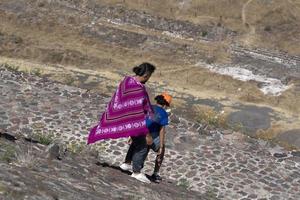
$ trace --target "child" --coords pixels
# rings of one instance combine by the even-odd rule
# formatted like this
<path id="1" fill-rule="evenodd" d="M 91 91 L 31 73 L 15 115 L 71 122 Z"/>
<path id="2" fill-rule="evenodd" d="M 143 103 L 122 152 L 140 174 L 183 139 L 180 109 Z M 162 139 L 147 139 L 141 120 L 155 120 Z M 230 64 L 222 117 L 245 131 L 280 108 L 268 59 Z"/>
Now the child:
<path id="1" fill-rule="evenodd" d="M 169 122 L 168 115 L 165 109 L 170 106 L 171 101 L 172 97 L 166 93 L 161 94 L 155 97 L 156 103 L 157 104 L 152 106 L 152 107 L 154 111 L 154 115 L 151 119 L 147 119 L 146 122 L 147 126 L 152 137 L 152 144 L 149 145 L 145 156 L 147 156 L 148 152 L 149 152 L 150 148 L 157 153 L 154 171 L 151 177 L 152 181 L 159 183 L 162 179 L 159 175 L 159 170 L 161 166 L 164 157 L 165 147 L 165 127 Z M 133 149 L 132 145 L 131 145 L 126 156 L 125 163 L 123 163 L 120 167 L 121 169 L 126 170 L 130 170 L 131 168 L 132 153 Z"/>
<path id="2" fill-rule="evenodd" d="M 155 97 L 156 103 L 157 104 L 152 106 L 154 111 L 154 118 L 152 119 L 148 119 L 147 122 L 147 126 L 149 130 L 152 137 L 153 141 L 152 145 L 149 145 L 148 151 L 149 153 L 150 148 L 157 153 L 155 164 L 154 171 L 151 177 L 152 181 L 159 183 L 162 179 L 159 175 L 159 170 L 161 166 L 164 157 L 165 149 L 165 126 L 167 126 L 169 122 L 168 115 L 166 111 L 166 108 L 170 106 L 170 105 L 172 98 L 171 96 L 165 93 L 162 94 Z"/>

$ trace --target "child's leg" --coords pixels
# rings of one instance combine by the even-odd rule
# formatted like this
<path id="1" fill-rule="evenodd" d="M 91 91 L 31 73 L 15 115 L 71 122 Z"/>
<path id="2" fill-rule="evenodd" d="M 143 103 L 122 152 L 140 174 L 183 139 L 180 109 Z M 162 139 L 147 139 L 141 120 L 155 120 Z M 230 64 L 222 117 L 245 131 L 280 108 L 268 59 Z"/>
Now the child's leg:
<path id="1" fill-rule="evenodd" d="M 162 149 L 161 154 L 156 156 L 155 164 L 154 173 L 154 174 L 158 174 L 159 171 L 164 158 L 165 148 L 163 145 Z"/>

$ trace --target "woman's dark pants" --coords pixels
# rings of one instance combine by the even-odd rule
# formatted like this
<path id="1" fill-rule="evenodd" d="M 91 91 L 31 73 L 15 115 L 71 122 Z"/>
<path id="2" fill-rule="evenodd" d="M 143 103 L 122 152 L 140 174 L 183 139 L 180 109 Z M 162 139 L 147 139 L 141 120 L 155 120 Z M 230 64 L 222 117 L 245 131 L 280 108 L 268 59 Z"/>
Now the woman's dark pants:
<path id="1" fill-rule="evenodd" d="M 132 137 L 132 142 L 128 150 L 125 160 L 126 163 L 130 163 L 132 160 L 132 169 L 134 173 L 140 173 L 142 168 L 144 167 L 144 163 L 148 153 L 148 147 L 147 145 L 145 136 L 139 136 L 135 137 Z"/>

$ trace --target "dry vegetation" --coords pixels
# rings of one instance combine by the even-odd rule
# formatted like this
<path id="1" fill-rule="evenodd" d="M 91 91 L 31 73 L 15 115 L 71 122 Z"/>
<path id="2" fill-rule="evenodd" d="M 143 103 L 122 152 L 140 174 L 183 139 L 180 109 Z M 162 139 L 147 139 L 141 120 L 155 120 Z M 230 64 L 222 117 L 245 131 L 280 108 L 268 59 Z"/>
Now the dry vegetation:
<path id="1" fill-rule="evenodd" d="M 132 9 L 144 10 L 155 15 L 159 14 L 159 15 L 170 18 L 174 18 L 182 20 L 187 20 L 199 24 L 219 24 L 238 32 L 240 40 L 243 44 L 255 47 L 271 48 L 288 52 L 296 55 L 300 55 L 300 49 L 299 45 L 300 39 L 300 35 L 299 31 L 300 27 L 300 0 L 288 0 L 284 1 L 280 0 L 265 0 L 261 1 L 257 0 L 220 0 L 216 1 L 206 0 L 166 0 L 162 5 L 161 1 L 154 0 L 101 0 L 101 2 L 105 2 L 112 5 L 120 4 Z"/>

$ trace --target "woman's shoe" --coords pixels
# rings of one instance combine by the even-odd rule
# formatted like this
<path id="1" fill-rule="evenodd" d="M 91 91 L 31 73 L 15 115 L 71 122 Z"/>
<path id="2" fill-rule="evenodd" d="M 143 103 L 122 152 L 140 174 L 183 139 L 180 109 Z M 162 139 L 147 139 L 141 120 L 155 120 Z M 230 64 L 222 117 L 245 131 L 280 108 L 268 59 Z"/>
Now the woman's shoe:
<path id="1" fill-rule="evenodd" d="M 147 183 L 151 183 L 151 181 L 147 178 L 145 174 L 141 173 L 132 173 L 131 177 L 132 177 L 142 182 Z"/>
<path id="2" fill-rule="evenodd" d="M 126 171 L 132 171 L 132 168 L 131 164 L 124 163 L 120 165 L 121 170 Z"/>

